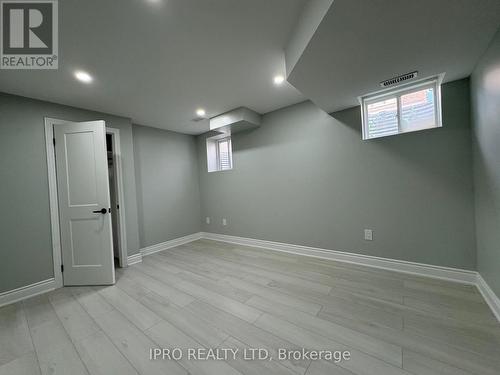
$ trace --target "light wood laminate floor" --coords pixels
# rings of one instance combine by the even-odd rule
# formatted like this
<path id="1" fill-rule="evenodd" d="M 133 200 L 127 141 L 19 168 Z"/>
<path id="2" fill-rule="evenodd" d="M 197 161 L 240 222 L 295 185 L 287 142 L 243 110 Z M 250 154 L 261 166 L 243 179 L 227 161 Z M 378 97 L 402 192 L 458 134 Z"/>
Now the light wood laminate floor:
<path id="1" fill-rule="evenodd" d="M 67 287 L 0 309 L 0 375 L 39 374 L 49 375 L 180 374 L 299 374 L 384 375 L 403 374 L 426 375 L 500 374 L 500 326 L 475 287 L 337 262 L 205 240 L 200 240 L 143 258 L 143 262 L 118 271 L 116 285 L 105 287 Z M 351 359 L 337 364 L 325 361 L 298 360 L 246 361 L 241 359 L 224 361 L 149 360 L 149 349 L 156 348 L 265 348 L 276 358 L 277 348 L 351 351 Z"/>

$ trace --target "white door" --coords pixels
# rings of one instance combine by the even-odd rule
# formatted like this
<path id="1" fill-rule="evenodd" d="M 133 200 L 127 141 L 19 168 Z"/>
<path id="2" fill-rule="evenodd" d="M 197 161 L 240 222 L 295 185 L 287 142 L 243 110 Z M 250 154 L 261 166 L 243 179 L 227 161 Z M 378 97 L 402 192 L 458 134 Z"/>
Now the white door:
<path id="1" fill-rule="evenodd" d="M 68 122 L 61 125 L 54 125 L 55 148 L 61 243 L 64 285 L 96 285 L 113 284 L 115 280 L 112 241 L 109 186 L 106 147 L 106 134 L 104 120 L 78 123 Z"/>

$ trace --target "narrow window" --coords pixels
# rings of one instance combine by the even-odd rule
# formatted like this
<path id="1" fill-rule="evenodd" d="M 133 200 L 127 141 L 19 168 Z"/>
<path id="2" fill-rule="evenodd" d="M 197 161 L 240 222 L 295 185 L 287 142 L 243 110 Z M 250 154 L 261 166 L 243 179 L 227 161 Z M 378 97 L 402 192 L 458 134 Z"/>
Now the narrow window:
<path id="1" fill-rule="evenodd" d="M 219 171 L 232 169 L 231 141 L 231 138 L 227 138 L 221 139 L 217 141 L 217 149 L 216 147 L 217 155 L 217 166 Z"/>
<path id="2" fill-rule="evenodd" d="M 427 129 L 431 128 L 442 127 L 441 118 L 440 76 L 413 84 L 401 86 L 397 88 L 365 96 L 360 98 L 362 105 L 363 139 L 370 139 Z"/>
<path id="3" fill-rule="evenodd" d="M 220 135 L 212 137 L 206 139 L 207 153 L 207 164 L 208 172 L 215 172 L 220 171 L 231 170 L 233 166 L 232 155 L 232 150 L 231 137 L 226 135 Z"/>

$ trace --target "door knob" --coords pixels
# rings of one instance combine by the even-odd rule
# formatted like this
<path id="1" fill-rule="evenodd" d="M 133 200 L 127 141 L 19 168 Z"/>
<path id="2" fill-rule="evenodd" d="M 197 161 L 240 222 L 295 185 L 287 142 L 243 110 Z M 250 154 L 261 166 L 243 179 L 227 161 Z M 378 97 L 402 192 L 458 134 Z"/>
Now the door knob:
<path id="1" fill-rule="evenodd" d="M 93 213 L 98 213 L 105 214 L 107 213 L 107 209 L 105 208 L 103 208 L 100 210 L 93 211 Z"/>

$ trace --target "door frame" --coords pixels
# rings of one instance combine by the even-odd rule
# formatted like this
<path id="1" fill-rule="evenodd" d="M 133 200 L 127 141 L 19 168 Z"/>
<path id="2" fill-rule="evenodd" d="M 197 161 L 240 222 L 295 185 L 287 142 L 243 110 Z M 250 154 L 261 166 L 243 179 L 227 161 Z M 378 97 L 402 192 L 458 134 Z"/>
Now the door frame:
<path id="1" fill-rule="evenodd" d="M 50 218 L 52 242 L 53 268 L 55 284 L 55 288 L 59 288 L 63 287 L 63 279 L 61 267 L 62 263 L 62 252 L 60 236 L 60 229 L 59 212 L 55 154 L 54 141 L 54 126 L 61 125 L 75 121 L 44 117 L 45 141 L 47 161 Z M 127 266 L 127 256 L 125 218 L 125 211 L 121 162 L 121 152 L 116 164 L 118 189 L 118 201 L 120 205 L 120 243 L 124 245 L 121 246 L 120 253 L 124 266 Z M 119 129 L 106 128 L 106 133 L 111 133 L 116 143 L 116 151 L 120 151 L 120 142 Z"/>
<path id="2" fill-rule="evenodd" d="M 128 266 L 127 257 L 128 259 L 127 250 L 126 225 L 126 220 L 124 198 L 123 176 L 122 165 L 121 146 L 120 133 L 119 129 L 106 127 L 106 134 L 110 134 L 112 139 L 113 157 L 113 164 L 115 172 L 115 191 L 119 208 L 116 212 L 118 212 L 118 223 L 117 221 L 119 249 L 119 265 L 123 268 Z"/>

